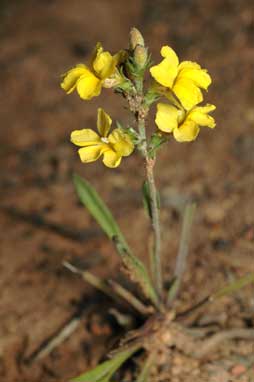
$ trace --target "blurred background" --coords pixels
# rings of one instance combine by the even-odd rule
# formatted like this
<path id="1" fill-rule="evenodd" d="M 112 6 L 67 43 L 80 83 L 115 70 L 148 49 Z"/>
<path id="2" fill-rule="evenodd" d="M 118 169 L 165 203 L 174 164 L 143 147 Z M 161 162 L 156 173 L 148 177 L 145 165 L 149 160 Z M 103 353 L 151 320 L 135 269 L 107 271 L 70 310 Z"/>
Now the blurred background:
<path id="1" fill-rule="evenodd" d="M 132 25 L 140 28 L 153 55 L 153 60 L 158 62 L 160 47 L 168 43 L 178 52 L 180 59 L 197 61 L 211 73 L 213 83 L 204 101 L 218 105 L 215 114 L 218 127 L 214 130 L 203 128 L 197 140 L 189 144 L 180 144 L 173 141 L 159 154 L 156 176 L 165 201 L 162 212 L 164 246 L 163 255 L 164 267 L 169 275 L 174 265 L 180 230 L 182 202 L 190 197 L 196 198 L 198 204 L 188 269 L 178 305 L 183 307 L 191 301 L 197 301 L 219 285 L 254 269 L 253 253 L 254 245 L 253 213 L 254 209 L 253 187 L 254 183 L 254 95 L 253 91 L 254 35 L 253 2 L 249 0 L 130 0 L 126 1 L 112 0 L 40 0 L 0 0 L 0 94 L 1 136 L 0 221 L 1 226 L 0 289 L 0 375 L 7 382 L 22 381 L 63 381 L 94 365 L 105 351 L 114 330 L 108 315 L 109 303 L 61 265 L 63 260 L 70 260 L 104 277 L 110 278 L 119 267 L 117 255 L 94 222 L 78 202 L 72 184 L 72 175 L 74 171 L 91 181 L 113 210 L 124 232 L 140 257 L 145 258 L 149 224 L 142 210 L 140 186 L 144 176 L 144 164 L 137 154 L 125 159 L 117 170 L 106 169 L 98 160 L 95 164 L 81 165 L 75 147 L 68 141 L 72 129 L 95 128 L 97 107 L 101 106 L 114 118 L 127 123 L 128 117 L 123 101 L 110 90 L 105 89 L 100 97 L 88 102 L 81 101 L 76 94 L 67 96 L 59 86 L 61 73 L 78 63 L 86 62 L 96 42 L 101 41 L 106 50 L 113 52 L 128 46 L 128 34 Z M 253 324 L 254 303 L 253 290 L 242 291 L 239 301 L 233 297 L 214 305 L 210 314 L 220 318 L 222 326 L 243 325 L 242 311 Z M 80 309 L 85 312 L 82 322 L 73 335 L 42 360 L 29 363 L 43 343 L 60 330 Z M 152 116 L 149 128 L 154 128 Z"/>

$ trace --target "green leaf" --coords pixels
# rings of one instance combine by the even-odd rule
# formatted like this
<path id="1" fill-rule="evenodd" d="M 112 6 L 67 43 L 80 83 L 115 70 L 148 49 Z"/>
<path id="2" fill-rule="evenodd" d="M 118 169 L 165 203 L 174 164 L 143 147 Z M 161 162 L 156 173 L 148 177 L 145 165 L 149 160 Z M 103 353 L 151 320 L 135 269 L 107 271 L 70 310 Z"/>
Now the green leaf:
<path id="1" fill-rule="evenodd" d="M 180 278 L 174 277 L 170 284 L 170 286 L 168 292 L 167 299 L 168 303 L 172 302 L 174 299 L 176 295 L 180 285 L 180 280 L 178 279 Z"/>
<path id="2" fill-rule="evenodd" d="M 156 153 L 163 143 L 167 142 L 167 138 L 160 133 L 161 132 L 156 132 L 158 133 L 153 134 L 150 141 L 149 146 L 149 148 L 148 153 L 150 158 L 154 158 Z"/>
<path id="3" fill-rule="evenodd" d="M 150 87 L 145 95 L 144 100 L 145 104 L 149 107 L 155 102 L 159 100 L 161 96 L 158 92 L 156 88 L 154 87 Z"/>
<path id="4" fill-rule="evenodd" d="M 122 124 L 118 121 L 116 119 L 115 124 L 116 122 L 116 126 L 118 129 L 122 129 L 123 131 L 124 128 Z"/>
<path id="5" fill-rule="evenodd" d="M 119 240 L 118 242 L 116 237 L 115 242 L 118 251 L 121 256 L 124 263 L 126 267 L 129 272 L 129 276 L 131 280 L 138 283 L 141 287 L 144 294 L 148 298 L 153 302 L 155 306 L 159 307 L 158 297 L 152 285 L 146 268 L 140 259 L 139 259 L 131 253 L 127 251 L 125 247 L 124 248 Z"/>
<path id="6" fill-rule="evenodd" d="M 111 365 L 111 361 L 107 361 L 99 365 L 90 371 L 87 372 L 71 380 L 71 382 L 97 382 L 101 380 L 103 378 L 107 377 L 107 375 L 110 371 L 112 366 Z"/>
<path id="7" fill-rule="evenodd" d="M 150 353 L 150 354 L 147 358 L 144 364 L 138 377 L 136 382 L 149 382 L 150 378 L 149 379 L 151 368 L 153 367 L 155 360 L 155 353 Z"/>
<path id="8" fill-rule="evenodd" d="M 121 231 L 119 227 L 108 208 L 90 183 L 85 180 L 78 175 L 74 173 L 74 185 L 80 200 L 101 227 L 106 234 L 111 240 L 115 237 L 118 237 L 121 241 L 127 248 L 127 244 Z"/>
<path id="9" fill-rule="evenodd" d="M 234 293 L 238 291 L 242 288 L 250 284 L 250 283 L 254 284 L 254 272 L 250 273 L 249 273 L 242 277 L 235 280 L 231 283 L 221 288 L 216 292 L 212 294 L 209 298 L 209 301 L 214 301 L 214 300 L 230 294 Z"/>
<path id="10" fill-rule="evenodd" d="M 176 297 L 179 291 L 181 284 L 183 275 L 185 271 L 186 267 L 187 259 L 189 252 L 189 244 L 191 237 L 191 232 L 196 205 L 195 203 L 191 202 L 186 205 L 183 218 L 182 230 L 180 240 L 180 244 L 175 266 L 174 277 L 168 295 L 168 304 L 172 303 Z"/>
<path id="11" fill-rule="evenodd" d="M 122 364 L 136 352 L 140 347 L 139 345 L 125 351 L 117 353 L 117 355 L 113 358 L 109 360 L 104 362 L 93 369 L 71 380 L 71 382 L 109 382 L 114 373 L 120 368 Z"/>
<path id="12" fill-rule="evenodd" d="M 75 174 L 74 177 L 74 182 L 76 190 L 81 201 L 98 223 L 107 235 L 115 244 L 118 252 L 132 279 L 140 285 L 145 295 L 155 304 L 157 304 L 158 299 L 150 280 L 148 273 L 145 266 L 137 257 L 133 255 L 119 227 L 108 208 L 93 187 L 85 180 Z"/>

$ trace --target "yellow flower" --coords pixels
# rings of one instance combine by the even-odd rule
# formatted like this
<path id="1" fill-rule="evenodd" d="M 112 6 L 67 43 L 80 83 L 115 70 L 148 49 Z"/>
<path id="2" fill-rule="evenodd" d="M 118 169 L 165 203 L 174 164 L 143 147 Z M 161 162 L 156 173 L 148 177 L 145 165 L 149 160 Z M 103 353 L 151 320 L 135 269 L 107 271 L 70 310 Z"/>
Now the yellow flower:
<path id="1" fill-rule="evenodd" d="M 150 72 L 153 78 L 160 84 L 167 88 L 171 89 L 175 94 L 185 109 L 189 110 L 199 103 L 203 101 L 203 96 L 200 88 L 208 90 L 207 89 L 211 82 L 211 78 L 205 69 L 202 69 L 197 63 L 189 61 L 184 61 L 179 64 L 179 59 L 173 49 L 168 46 L 163 46 L 161 49 L 161 54 L 164 59 L 157 65 L 150 68 Z"/>
<path id="2" fill-rule="evenodd" d="M 99 108 L 97 115 L 97 128 L 100 135 L 91 129 L 74 130 L 71 134 L 71 142 L 78 146 L 82 146 L 78 151 L 82 162 L 87 163 L 95 161 L 103 154 L 103 162 L 107 167 L 114 168 L 119 165 L 123 156 L 128 156 L 134 151 L 134 145 L 129 136 L 120 128 L 116 128 L 109 134 L 112 121 L 110 117 L 103 109 Z"/>
<path id="3" fill-rule="evenodd" d="M 63 79 L 61 86 L 68 94 L 72 93 L 76 89 L 81 98 L 85 100 L 89 100 L 93 97 L 98 96 L 101 92 L 102 87 L 110 87 L 115 86 L 122 80 L 119 71 L 117 70 L 117 66 L 123 58 L 125 52 L 121 51 L 113 56 L 108 51 L 104 51 L 100 43 L 97 43 L 95 50 L 92 56 L 91 62 L 89 66 L 80 63 L 63 75 Z"/>
<path id="4" fill-rule="evenodd" d="M 216 108 L 214 105 L 208 104 L 204 106 L 196 107 L 192 108 L 189 112 L 185 112 L 183 109 L 179 109 L 172 105 L 162 103 L 158 103 L 157 106 L 156 120 L 155 121 L 159 129 L 164 132 L 169 133 L 173 133 L 175 139 L 179 142 L 184 142 L 191 141 L 195 140 L 198 135 L 200 130 L 199 126 L 206 126 L 212 128 L 214 128 L 216 125 L 214 118 L 207 114 Z"/>

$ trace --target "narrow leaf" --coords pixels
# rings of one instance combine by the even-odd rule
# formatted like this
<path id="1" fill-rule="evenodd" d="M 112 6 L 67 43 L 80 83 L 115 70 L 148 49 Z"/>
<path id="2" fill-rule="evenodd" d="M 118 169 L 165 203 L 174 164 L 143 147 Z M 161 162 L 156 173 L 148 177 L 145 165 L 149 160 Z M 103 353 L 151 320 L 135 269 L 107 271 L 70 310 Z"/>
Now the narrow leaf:
<path id="1" fill-rule="evenodd" d="M 71 380 L 73 381 L 70 382 L 109 382 L 112 376 L 128 358 L 129 358 L 140 348 L 137 346 L 122 352 L 117 353 L 117 355 L 113 358 L 107 361 L 106 361 L 99 365 L 95 368 Z"/>
<path id="2" fill-rule="evenodd" d="M 118 251 L 122 258 L 124 264 L 129 272 L 129 275 L 132 280 L 140 285 L 145 296 L 149 298 L 154 304 L 154 305 L 158 307 L 158 297 L 151 283 L 151 281 L 146 268 L 142 261 L 135 256 L 124 247 L 120 241 L 115 238 L 115 243 Z"/>
<path id="3" fill-rule="evenodd" d="M 149 147 L 148 153 L 150 158 L 154 158 L 156 153 L 163 143 L 164 143 L 168 140 L 160 133 L 156 133 L 152 135 Z"/>
<path id="4" fill-rule="evenodd" d="M 136 282 L 140 285 L 145 295 L 155 304 L 157 304 L 157 297 L 152 285 L 147 271 L 145 266 L 137 257 L 133 255 L 119 227 L 107 206 L 106 205 L 92 186 L 85 180 L 75 174 L 74 177 L 74 182 L 76 190 L 81 201 L 102 228 L 107 235 L 115 244 L 118 252 L 131 277 Z"/>
<path id="5" fill-rule="evenodd" d="M 174 299 L 179 289 L 180 281 L 177 277 L 174 277 L 170 284 L 170 287 L 169 287 L 167 299 L 168 303 L 172 302 Z"/>
<path id="6" fill-rule="evenodd" d="M 149 379 L 151 368 L 153 367 L 155 360 L 155 353 L 151 353 L 147 358 L 144 364 L 136 382 L 149 382 L 150 378 Z"/>
<path id="7" fill-rule="evenodd" d="M 190 308 L 178 314 L 178 317 L 182 317 L 186 316 L 203 307 L 207 304 L 212 302 L 220 298 L 239 291 L 242 288 L 249 285 L 250 284 L 254 284 L 254 272 L 247 274 L 244 276 L 221 288 L 215 292 L 210 295 L 207 296 Z"/>
<path id="8" fill-rule="evenodd" d="M 252 283 L 253 285 L 254 283 L 254 271 L 253 273 L 249 273 L 242 277 L 237 279 L 231 283 L 221 288 L 216 292 L 212 294 L 209 298 L 209 301 L 214 301 L 214 300 L 233 293 L 237 292 L 242 288 Z"/>
<path id="9" fill-rule="evenodd" d="M 175 299 L 179 291 L 181 284 L 183 275 L 185 271 L 186 267 L 187 258 L 189 253 L 189 245 L 191 237 L 191 232 L 193 221 L 195 211 L 196 207 L 195 203 L 190 203 L 186 205 L 183 218 L 183 222 L 181 236 L 179 249 L 176 261 L 176 264 L 174 274 L 174 278 L 173 282 L 170 287 L 168 295 L 168 301 L 167 299 L 168 306 Z"/>
<path id="10" fill-rule="evenodd" d="M 127 245 L 118 225 L 112 215 L 110 211 L 106 205 L 95 190 L 90 183 L 85 180 L 78 175 L 74 173 L 74 184 L 78 195 L 80 200 L 101 227 L 106 234 L 111 239 L 116 236 L 127 246 Z"/>
<path id="11" fill-rule="evenodd" d="M 111 362 L 113 361 L 107 361 L 99 365 L 90 371 L 87 372 L 71 380 L 71 382 L 97 382 L 101 380 L 102 378 L 106 377 L 109 372 L 110 372 L 112 366 Z"/>

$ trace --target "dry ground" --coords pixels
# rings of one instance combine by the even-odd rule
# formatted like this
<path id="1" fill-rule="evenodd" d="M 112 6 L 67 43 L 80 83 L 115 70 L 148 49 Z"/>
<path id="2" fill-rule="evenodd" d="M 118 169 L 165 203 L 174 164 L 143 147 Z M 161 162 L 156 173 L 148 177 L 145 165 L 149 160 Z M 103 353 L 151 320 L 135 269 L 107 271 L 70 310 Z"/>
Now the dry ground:
<path id="1" fill-rule="evenodd" d="M 6 382 L 38 382 L 65 381 L 95 364 L 116 339 L 120 331 L 109 311 L 109 302 L 61 266 L 63 260 L 70 259 L 102 276 L 111 277 L 119 268 L 117 256 L 94 222 L 77 202 L 71 179 L 73 171 L 77 171 L 93 183 L 110 205 L 133 246 L 142 258 L 146 252 L 145 244 L 149 228 L 140 200 L 140 182 L 144 175 L 144 163 L 135 155 L 124 161 L 121 167 L 114 171 L 104 168 L 100 163 L 84 166 L 80 164 L 74 148 L 69 144 L 69 133 L 75 128 L 94 127 L 96 110 L 100 104 L 116 118 L 127 122 L 127 115 L 117 97 L 109 91 L 104 91 L 103 96 L 87 104 L 74 95 L 67 97 L 59 87 L 59 75 L 69 67 L 88 58 L 95 41 L 101 41 L 111 52 L 127 45 L 129 28 L 134 25 L 141 28 L 154 55 L 158 60 L 160 45 L 170 43 L 182 58 L 196 60 L 211 71 L 214 82 L 206 100 L 217 105 L 217 130 L 203 129 L 197 141 L 191 144 L 179 144 L 172 141 L 160 155 L 157 166 L 157 182 L 172 204 L 162 210 L 165 268 L 169 273 L 174 264 L 180 229 L 179 196 L 196 198 L 198 206 L 188 268 L 178 306 L 183 309 L 234 277 L 253 271 L 254 229 L 253 222 L 254 200 L 254 145 L 253 70 L 254 60 L 253 39 L 254 35 L 253 4 L 251 0 L 161 0 L 157 1 L 81 0 L 1 1 L 0 105 L 1 117 L 1 190 L 0 327 L 0 376 Z M 177 355 L 173 361 L 168 381 L 247 381 L 247 375 L 238 376 L 234 366 L 251 364 L 254 344 L 249 341 L 227 342 L 201 365 Z M 249 287 L 233 297 L 223 299 L 208 308 L 196 318 L 199 324 L 216 323 L 220 328 L 243 327 L 254 327 L 254 303 L 253 288 Z M 84 313 L 82 323 L 72 336 L 47 357 L 30 365 L 24 362 L 81 309 Z"/>

